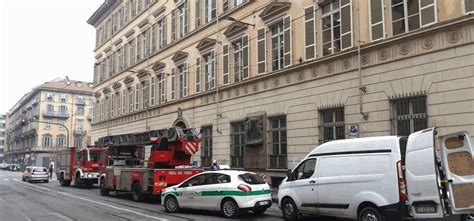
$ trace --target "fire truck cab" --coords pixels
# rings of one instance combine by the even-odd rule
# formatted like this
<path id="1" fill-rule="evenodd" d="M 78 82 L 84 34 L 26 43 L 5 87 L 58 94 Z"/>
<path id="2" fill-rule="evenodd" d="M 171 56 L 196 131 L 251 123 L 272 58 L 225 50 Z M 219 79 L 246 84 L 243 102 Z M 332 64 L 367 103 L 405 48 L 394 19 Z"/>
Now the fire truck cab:
<path id="1" fill-rule="evenodd" d="M 103 163 L 103 150 L 99 148 L 95 147 L 91 147 L 83 148 L 79 149 L 75 147 L 71 147 L 59 151 L 57 155 L 56 168 L 56 174 L 61 185 L 62 186 L 69 186 L 73 181 L 75 186 L 80 187 L 92 187 L 93 185 L 98 183 L 100 172 L 102 170 L 104 170 L 105 166 Z"/>
<path id="2" fill-rule="evenodd" d="M 177 184 L 190 177 L 195 174 L 202 172 L 203 170 L 190 166 L 191 156 L 199 150 L 201 140 L 196 132 L 193 128 L 184 129 L 175 127 L 140 133 L 116 135 L 99 138 L 98 145 L 104 149 L 103 154 L 107 156 L 105 172 L 101 174 L 99 183 L 101 195 L 108 195 L 109 191 L 122 192 L 132 192 L 134 201 L 141 201 L 147 196 L 160 196 L 162 190 L 169 186 Z"/>

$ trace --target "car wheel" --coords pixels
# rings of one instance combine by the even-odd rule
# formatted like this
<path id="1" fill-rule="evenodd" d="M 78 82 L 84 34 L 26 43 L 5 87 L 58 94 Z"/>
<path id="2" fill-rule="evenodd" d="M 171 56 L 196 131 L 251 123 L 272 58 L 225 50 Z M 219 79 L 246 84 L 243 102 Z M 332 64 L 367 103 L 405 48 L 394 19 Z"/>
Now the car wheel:
<path id="1" fill-rule="evenodd" d="M 462 221 L 473 221 L 474 219 L 474 214 L 469 214 L 467 215 L 462 215 L 461 220 Z"/>
<path id="2" fill-rule="evenodd" d="M 69 186 L 70 185 L 70 181 L 68 181 L 64 180 L 64 176 L 62 174 L 60 177 L 60 185 L 63 186 Z"/>
<path id="3" fill-rule="evenodd" d="M 179 209 L 179 205 L 177 199 L 173 196 L 167 196 L 165 199 L 164 205 L 166 212 L 171 213 L 177 212 Z"/>
<path id="4" fill-rule="evenodd" d="M 267 209 L 256 209 L 258 210 L 253 210 L 253 213 L 256 215 L 261 215 L 266 212 Z"/>
<path id="5" fill-rule="evenodd" d="M 299 213 L 295 203 L 294 202 L 291 198 L 285 198 L 282 203 L 282 212 L 285 219 L 285 220 L 292 221 L 298 220 Z"/>
<path id="6" fill-rule="evenodd" d="M 143 201 L 143 195 L 141 191 L 141 188 L 138 182 L 135 182 L 132 187 L 132 195 L 133 201 L 134 201 L 138 202 Z"/>
<path id="7" fill-rule="evenodd" d="M 226 200 L 225 198 L 221 205 L 221 211 L 224 217 L 229 218 L 233 218 L 238 216 L 239 214 L 239 210 L 240 210 L 236 202 L 232 199 L 227 198 Z"/>
<path id="8" fill-rule="evenodd" d="M 372 206 L 367 206 L 361 210 L 358 216 L 358 221 L 382 221 L 386 220 L 384 218 L 378 210 L 378 209 Z"/>
<path id="9" fill-rule="evenodd" d="M 100 195 L 105 196 L 107 196 L 109 194 L 109 190 L 106 188 L 105 187 L 105 179 L 101 179 L 99 187 L 100 187 Z"/>
<path id="10" fill-rule="evenodd" d="M 25 181 L 25 177 L 22 177 L 22 181 Z"/>
<path id="11" fill-rule="evenodd" d="M 82 188 L 82 186 L 83 186 L 81 181 L 80 176 L 77 176 L 80 174 L 76 174 L 74 181 L 74 185 L 77 187 Z"/>
<path id="12" fill-rule="evenodd" d="M 49 183 L 49 180 L 46 180 L 43 182 L 48 183 Z"/>

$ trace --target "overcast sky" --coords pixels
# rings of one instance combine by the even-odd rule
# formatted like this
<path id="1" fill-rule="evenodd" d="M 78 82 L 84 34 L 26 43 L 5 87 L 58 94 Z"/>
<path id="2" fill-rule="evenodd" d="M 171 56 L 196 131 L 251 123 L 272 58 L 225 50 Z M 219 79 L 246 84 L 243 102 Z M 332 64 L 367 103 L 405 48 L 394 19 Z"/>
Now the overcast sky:
<path id="1" fill-rule="evenodd" d="M 0 113 L 5 113 L 26 93 L 36 86 L 45 82 L 50 81 L 58 77 L 63 78 L 67 75 L 71 80 L 92 81 L 94 56 L 93 52 L 95 44 L 95 31 L 93 27 L 85 22 L 103 2 L 103 0 L 0 0 Z"/>

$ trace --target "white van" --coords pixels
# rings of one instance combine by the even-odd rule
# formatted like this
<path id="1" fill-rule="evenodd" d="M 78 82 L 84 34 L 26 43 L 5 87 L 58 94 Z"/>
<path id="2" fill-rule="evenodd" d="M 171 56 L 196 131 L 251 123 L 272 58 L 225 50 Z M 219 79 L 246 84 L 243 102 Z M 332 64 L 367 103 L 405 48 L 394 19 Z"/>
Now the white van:
<path id="1" fill-rule="evenodd" d="M 439 218 L 452 214 L 463 214 L 474 213 L 474 190 L 464 184 L 453 191 L 452 184 L 465 182 L 474 187 L 474 176 L 455 177 L 447 178 L 452 181 L 447 185 L 443 185 L 445 179 L 441 169 L 445 163 L 438 163 L 437 156 L 446 156 L 446 148 L 442 145 L 440 154 L 436 153 L 434 143 L 435 130 L 433 128 L 414 133 L 408 138 L 392 136 L 376 137 L 340 140 L 325 143 L 314 149 L 305 158 L 293 171 L 289 171 L 288 176 L 279 187 L 278 198 L 278 204 L 286 220 L 297 220 L 300 214 L 313 214 L 362 220 L 399 220 L 403 217 L 410 216 L 416 218 Z M 472 149 L 467 134 L 463 133 L 458 133 L 442 137 L 440 142 L 449 141 L 449 145 L 457 153 L 456 160 L 461 159 L 465 160 L 470 159 L 471 166 L 470 172 L 474 168 Z M 455 194 L 460 191 L 469 191 L 469 196 Z M 454 196 L 451 202 L 444 203 L 448 196 Z M 462 169 L 462 175 L 466 174 L 468 169 Z M 407 173 L 407 181 L 405 177 L 405 166 Z"/>

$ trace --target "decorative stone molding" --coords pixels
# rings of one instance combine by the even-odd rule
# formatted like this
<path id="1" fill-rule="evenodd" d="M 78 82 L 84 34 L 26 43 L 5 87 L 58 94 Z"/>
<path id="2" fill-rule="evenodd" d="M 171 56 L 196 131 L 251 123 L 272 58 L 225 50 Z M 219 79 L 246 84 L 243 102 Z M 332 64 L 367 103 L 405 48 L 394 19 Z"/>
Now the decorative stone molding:
<path id="1" fill-rule="evenodd" d="M 332 62 L 328 64 L 326 64 L 326 71 L 329 75 L 330 74 L 334 71 L 334 65 Z"/>
<path id="2" fill-rule="evenodd" d="M 346 59 L 345 61 L 344 59 L 343 66 L 346 71 L 347 70 L 351 68 L 351 63 L 350 59 Z"/>
<path id="3" fill-rule="evenodd" d="M 431 50 L 429 49 L 433 48 L 434 44 L 434 42 L 432 38 L 427 38 L 425 39 L 424 39 L 422 44 L 422 48 L 426 50 Z"/>
<path id="4" fill-rule="evenodd" d="M 265 90 L 268 89 L 268 82 L 267 81 L 263 81 L 263 87 Z"/>
<path id="5" fill-rule="evenodd" d="M 258 92 L 258 83 L 254 83 L 253 86 L 253 90 L 254 92 Z"/>
<path id="6" fill-rule="evenodd" d="M 259 16 L 262 20 L 266 20 L 278 14 L 282 13 L 290 8 L 291 4 L 291 2 L 272 2 L 268 4 L 259 15 Z"/>
<path id="7" fill-rule="evenodd" d="M 447 41 L 452 44 L 457 43 L 460 39 L 461 41 L 462 35 L 462 33 L 461 35 L 460 30 L 451 30 L 447 32 L 446 33 Z"/>
<path id="8" fill-rule="evenodd" d="M 187 52 L 179 51 L 175 53 L 171 59 L 176 63 L 180 63 L 179 62 L 184 60 L 188 57 L 188 53 Z"/>
<path id="9" fill-rule="evenodd" d="M 400 56 L 401 55 L 405 55 L 409 54 L 410 50 L 410 45 L 407 43 L 403 44 L 402 45 L 399 49 Z"/>
<path id="10" fill-rule="evenodd" d="M 278 87 L 280 83 L 279 80 L 279 79 L 277 76 L 274 80 L 274 87 Z"/>
<path id="11" fill-rule="evenodd" d="M 206 38 L 205 38 L 201 40 L 196 47 L 199 51 L 203 51 L 209 48 L 214 46 L 216 43 L 217 42 L 216 39 Z"/>
<path id="12" fill-rule="evenodd" d="M 388 49 L 384 48 L 385 49 L 381 49 L 378 53 L 378 56 L 379 60 L 383 61 L 388 59 L 389 55 Z"/>
<path id="13" fill-rule="evenodd" d="M 369 57 L 370 59 L 370 54 L 364 54 L 362 55 L 361 56 L 361 63 L 362 65 L 366 65 L 369 64 L 369 59 L 370 61 Z"/>

